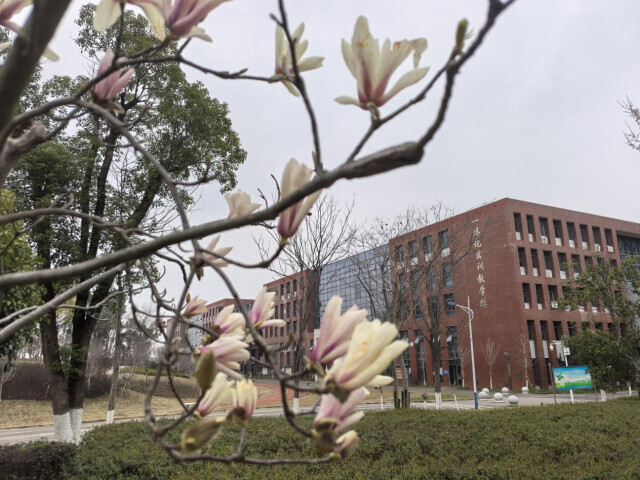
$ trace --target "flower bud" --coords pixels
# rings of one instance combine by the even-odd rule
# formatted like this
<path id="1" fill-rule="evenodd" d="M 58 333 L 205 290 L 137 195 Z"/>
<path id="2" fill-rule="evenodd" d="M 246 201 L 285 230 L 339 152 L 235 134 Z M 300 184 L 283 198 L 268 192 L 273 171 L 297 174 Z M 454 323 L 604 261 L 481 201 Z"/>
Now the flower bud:
<path id="1" fill-rule="evenodd" d="M 455 48 L 458 54 L 462 52 L 468 29 L 469 21 L 465 18 L 459 22 L 457 27 L 456 34 L 456 44 Z"/>
<path id="2" fill-rule="evenodd" d="M 201 391 L 204 392 L 210 387 L 215 378 L 217 372 L 216 365 L 216 360 L 214 352 L 210 350 L 206 350 L 200 357 L 197 363 L 193 378 L 195 378 Z"/>
<path id="3" fill-rule="evenodd" d="M 181 438 L 180 446 L 183 452 L 197 454 L 202 447 L 218 435 L 225 420 L 224 418 L 214 418 L 199 421 L 185 430 L 182 435 Z"/>

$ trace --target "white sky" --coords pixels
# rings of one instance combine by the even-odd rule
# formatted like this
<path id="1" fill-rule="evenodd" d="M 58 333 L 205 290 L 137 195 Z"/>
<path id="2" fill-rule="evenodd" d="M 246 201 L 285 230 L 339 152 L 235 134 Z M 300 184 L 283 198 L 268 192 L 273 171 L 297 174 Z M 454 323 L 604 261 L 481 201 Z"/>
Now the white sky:
<path id="1" fill-rule="evenodd" d="M 507 197 L 640 222 L 637 187 L 640 177 L 640 154 L 625 145 L 622 133 L 628 120 L 618 103 L 628 96 L 640 104 L 640 65 L 638 61 L 640 4 L 637 0 L 606 2 L 599 0 L 521 0 L 506 12 L 459 77 L 446 121 L 419 165 L 372 179 L 338 183 L 331 191 L 341 200 L 356 199 L 355 214 L 358 220 L 398 214 L 411 205 L 424 206 L 440 201 L 460 212 L 484 202 Z M 479 0 L 356 0 L 292 1 L 288 2 L 289 21 L 294 27 L 303 20 L 306 24 L 305 36 L 310 44 L 307 55 L 325 56 L 324 67 L 304 75 L 319 122 L 325 166 L 332 167 L 343 161 L 368 125 L 368 114 L 356 107 L 339 105 L 332 100 L 339 95 L 356 95 L 356 85 L 343 62 L 340 49 L 341 37 L 350 40 L 357 15 L 367 15 L 374 36 L 394 40 L 427 37 L 430 46 L 420 62 L 436 71 L 450 50 L 458 20 L 466 16 L 477 31 L 483 22 L 487 2 Z M 203 81 L 215 97 L 229 104 L 233 123 L 249 156 L 238 172 L 239 187 L 257 197 L 257 189 L 272 192 L 271 172 L 279 179 L 286 161 L 292 157 L 310 164 L 311 133 L 302 103 L 279 85 L 219 80 L 188 70 L 189 79 Z M 195 39 L 187 50 L 187 57 L 217 69 L 232 71 L 248 67 L 253 74 L 272 75 L 274 62 L 274 25 L 268 14 L 277 12 L 277 0 L 234 0 L 213 11 L 202 25 L 214 41 L 213 45 Z M 430 122 L 440 94 L 437 88 L 428 104 L 422 104 L 380 131 L 363 152 L 417 138 Z M 73 44 L 72 11 L 51 46 L 63 59 L 46 67 L 49 73 L 86 73 L 88 67 Z M 226 202 L 215 188 L 209 188 L 191 219 L 195 224 L 227 215 Z M 252 298 L 263 283 L 273 278 L 268 272 L 228 269 L 242 296 Z M 249 230 L 225 234 L 219 245 L 234 245 L 233 257 L 245 260 L 257 258 Z M 191 290 L 210 301 L 229 295 L 211 273 Z M 417 91 L 415 87 L 405 90 L 382 109 L 384 114 Z M 163 283 L 172 295 L 178 294 L 179 283 L 174 274 Z M 411 65 L 409 60 L 398 72 L 402 73 Z"/>

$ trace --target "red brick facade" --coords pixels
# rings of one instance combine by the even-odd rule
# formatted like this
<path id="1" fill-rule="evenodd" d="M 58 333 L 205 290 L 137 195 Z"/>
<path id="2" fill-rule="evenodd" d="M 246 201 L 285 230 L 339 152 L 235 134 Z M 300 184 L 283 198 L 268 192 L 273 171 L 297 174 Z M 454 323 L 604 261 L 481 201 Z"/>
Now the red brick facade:
<path id="1" fill-rule="evenodd" d="M 430 234 L 435 243 L 440 232 L 455 229 L 471 251 L 452 269 L 453 284 L 440 293 L 452 294 L 455 302 L 466 307 L 468 296 L 475 315 L 473 326 L 476 369 L 479 389 L 489 385 L 489 370 L 481 348 L 492 338 L 499 350 L 493 369 L 493 387 L 500 387 L 509 383 L 506 352 L 510 356 L 511 381 L 515 389 L 522 388 L 528 375 L 530 384 L 544 388 L 549 386 L 548 368 L 559 363 L 555 353 L 548 350 L 549 343 L 582 328 L 610 328 L 610 317 L 601 307 L 588 304 L 578 311 L 557 310 L 555 299 L 562 295 L 562 283 L 575 272 L 565 264 L 578 263 L 582 269 L 595 251 L 604 261 L 621 263 L 617 238 L 618 233 L 640 238 L 640 224 L 510 199 L 503 199 L 394 239 L 390 244 L 392 251 L 401 244 L 406 252 L 411 252 L 410 241 L 417 241 L 418 265 L 424 261 L 423 239 Z M 448 370 L 447 327 L 456 327 L 459 340 L 459 351 L 468 350 L 469 334 L 466 312 L 455 308 L 442 322 L 443 369 Z M 421 322 L 412 318 L 415 312 L 409 307 L 406 321 L 399 329 L 407 332 L 412 346 L 409 350 L 412 383 L 421 383 L 416 330 L 421 327 Z M 467 386 L 471 385 L 471 361 L 466 360 L 461 373 Z M 428 350 L 426 356 L 426 382 L 433 384 L 433 367 Z M 530 356 L 527 376 L 523 367 L 523 342 L 525 351 L 535 353 L 534 367 Z M 409 273 L 415 261 L 408 258 L 405 266 L 395 271 Z M 451 376 L 444 375 L 444 385 L 450 384 Z M 425 305 L 429 294 L 425 289 L 422 300 Z M 585 235 L 586 245 L 581 240 Z"/>

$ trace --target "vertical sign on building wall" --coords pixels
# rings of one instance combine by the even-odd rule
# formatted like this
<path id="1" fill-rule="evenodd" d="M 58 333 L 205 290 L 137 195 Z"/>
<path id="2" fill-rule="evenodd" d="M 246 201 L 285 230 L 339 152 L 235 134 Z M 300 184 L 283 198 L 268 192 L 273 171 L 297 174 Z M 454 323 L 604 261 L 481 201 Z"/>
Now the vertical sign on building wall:
<path id="1" fill-rule="evenodd" d="M 483 308 L 487 307 L 485 279 L 485 274 L 484 263 L 481 249 L 482 245 L 480 238 L 480 230 L 477 224 L 479 220 L 475 218 L 472 223 L 474 224 L 473 233 L 473 252 L 475 256 L 477 272 L 477 281 L 480 297 L 479 307 Z"/>

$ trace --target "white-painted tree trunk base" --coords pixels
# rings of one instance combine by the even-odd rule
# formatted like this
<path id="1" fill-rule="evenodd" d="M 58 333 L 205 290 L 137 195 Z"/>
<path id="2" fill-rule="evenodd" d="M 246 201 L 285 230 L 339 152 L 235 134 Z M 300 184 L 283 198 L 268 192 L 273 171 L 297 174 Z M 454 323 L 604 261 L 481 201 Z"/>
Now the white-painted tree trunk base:
<path id="1" fill-rule="evenodd" d="M 70 409 L 70 422 L 73 436 L 73 440 L 75 443 L 79 443 L 81 439 L 81 430 L 83 414 L 83 409 L 82 408 L 78 409 Z"/>
<path id="2" fill-rule="evenodd" d="M 54 421 L 54 440 L 62 442 L 73 442 L 73 435 L 70 418 L 70 413 L 66 411 L 66 413 L 58 415 L 53 415 Z"/>
<path id="3" fill-rule="evenodd" d="M 295 413 L 298 413 L 299 411 L 300 406 L 299 402 L 299 398 L 294 397 L 293 400 L 293 409 Z"/>
<path id="4" fill-rule="evenodd" d="M 603 390 L 601 388 L 600 392 L 601 396 L 601 402 L 606 402 L 607 400 L 607 393 Z"/>
<path id="5" fill-rule="evenodd" d="M 442 409 L 442 396 L 441 392 L 437 392 L 435 393 L 436 405 L 436 409 L 438 410 Z"/>
<path id="6" fill-rule="evenodd" d="M 108 410 L 106 420 L 106 424 L 112 424 L 114 420 L 114 415 L 115 411 L 113 410 Z"/>

